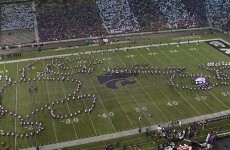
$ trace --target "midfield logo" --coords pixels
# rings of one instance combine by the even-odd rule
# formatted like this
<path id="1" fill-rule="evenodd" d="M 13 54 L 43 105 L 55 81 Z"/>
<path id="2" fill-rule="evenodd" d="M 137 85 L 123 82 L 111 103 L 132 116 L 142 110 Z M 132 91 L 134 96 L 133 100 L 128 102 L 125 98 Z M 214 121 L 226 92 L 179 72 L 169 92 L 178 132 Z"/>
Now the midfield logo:
<path id="1" fill-rule="evenodd" d="M 206 42 L 206 43 L 214 48 L 228 56 L 230 56 L 230 45 L 226 42 L 219 40 L 213 40 L 215 41 L 210 41 Z"/>
<path id="2" fill-rule="evenodd" d="M 137 74 L 130 74 L 126 73 L 128 74 L 122 73 L 115 73 L 113 74 L 107 74 L 101 75 L 97 77 L 99 82 L 100 82 L 101 85 L 105 85 L 107 88 L 114 89 L 118 89 L 117 84 L 117 82 L 120 82 L 120 85 L 125 86 L 131 84 L 135 84 L 137 81 L 129 78 L 136 77 L 139 75 Z"/>

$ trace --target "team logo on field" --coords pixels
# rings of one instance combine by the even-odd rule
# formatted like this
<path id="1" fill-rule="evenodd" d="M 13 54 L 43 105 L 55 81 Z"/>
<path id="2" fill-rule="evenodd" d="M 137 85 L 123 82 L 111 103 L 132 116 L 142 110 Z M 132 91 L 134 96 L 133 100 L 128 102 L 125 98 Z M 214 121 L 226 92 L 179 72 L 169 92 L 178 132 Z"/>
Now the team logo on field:
<path id="1" fill-rule="evenodd" d="M 207 41 L 206 43 L 214 48 L 228 56 L 230 56 L 230 46 L 226 41 L 220 40 L 214 40 L 212 41 Z"/>
<path id="2" fill-rule="evenodd" d="M 119 82 L 121 86 L 125 86 L 131 84 L 135 84 L 137 81 L 131 78 L 133 77 L 137 77 L 139 75 L 137 74 L 130 74 L 126 73 L 128 74 L 122 73 L 114 73 L 112 74 L 107 74 L 101 75 L 97 77 L 99 82 L 101 85 L 105 85 L 107 88 L 114 89 L 118 89 L 117 83 L 118 84 Z"/>

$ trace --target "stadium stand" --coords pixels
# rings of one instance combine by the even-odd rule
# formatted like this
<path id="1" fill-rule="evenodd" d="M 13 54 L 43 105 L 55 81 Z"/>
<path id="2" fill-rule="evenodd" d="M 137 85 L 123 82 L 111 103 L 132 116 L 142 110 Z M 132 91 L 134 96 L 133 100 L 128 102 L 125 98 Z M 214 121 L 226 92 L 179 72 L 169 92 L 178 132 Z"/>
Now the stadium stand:
<path id="1" fill-rule="evenodd" d="M 8 30 L 23 29 L 30 29 L 34 28 L 34 18 L 35 16 L 32 9 L 32 3 L 13 3 L 9 4 L 3 4 L 2 7 L 2 14 L 1 29 L 4 31 Z"/>
<path id="2" fill-rule="evenodd" d="M 229 23 L 230 19 L 230 4 L 229 0 L 208 0 L 210 1 L 205 1 L 205 4 L 207 12 L 207 16 L 209 17 L 213 27 L 222 28 L 223 28 L 229 31 L 230 27 Z"/>
<path id="3" fill-rule="evenodd" d="M 71 38 L 87 37 L 94 36 L 99 36 L 107 34 L 107 32 L 105 28 L 102 26 L 103 22 L 101 18 L 100 17 L 95 1 L 91 0 L 67 0 L 66 3 L 66 7 L 68 14 L 67 12 L 67 17 L 69 21 L 70 29 L 70 34 Z"/>
<path id="4" fill-rule="evenodd" d="M 188 11 L 189 13 L 190 11 L 190 15 L 195 17 L 195 20 L 197 27 L 204 27 L 211 26 L 208 24 L 208 20 L 206 15 L 205 6 L 205 1 L 203 0 L 193 0 L 191 1 L 185 0 L 180 1 L 185 5 L 185 7 Z"/>
<path id="5" fill-rule="evenodd" d="M 30 2 L 27 2 L 23 3 L 18 3 L 2 4 L 1 11 L 1 45 L 10 45 L 26 43 L 34 42 L 35 41 L 34 24 L 35 14 L 32 8 L 32 3 Z"/>
<path id="6" fill-rule="evenodd" d="M 48 4 L 37 4 L 36 7 L 37 20 L 38 24 L 38 28 L 40 39 L 40 41 L 51 41 L 68 39 L 68 21 L 66 17 L 65 16 L 66 11 L 65 11 L 63 3 L 54 3 Z"/>
<path id="7" fill-rule="evenodd" d="M 131 12 L 128 1 L 126 0 L 119 0 L 121 1 L 115 0 L 98 0 L 97 3 L 98 7 L 100 11 L 100 14 L 108 29 L 111 34 L 122 33 L 132 32 L 136 32 L 140 31 L 140 26 L 136 18 L 132 12 Z"/>
<path id="8" fill-rule="evenodd" d="M 206 27 L 212 26 L 217 28 L 221 28 L 226 31 L 229 31 L 230 27 L 230 9 L 229 1 L 225 0 L 195 0 L 191 1 L 183 0 L 131 0 L 72 0 L 44 2 L 38 2 L 35 7 L 34 3 L 23 0 L 3 0 L 1 3 L 1 17 L 0 21 L 1 27 L 1 32 L 0 45 L 8 45 L 22 43 L 28 43 L 40 40 L 41 42 L 48 41 L 53 41 L 95 36 L 100 36 L 110 34 L 114 34 L 136 32 L 152 32 L 173 29 L 180 29 Z"/>
<path id="9" fill-rule="evenodd" d="M 137 18 L 138 21 L 141 27 L 142 31 L 154 31 L 163 30 L 168 28 L 167 25 L 166 20 L 163 15 L 159 12 L 159 8 L 156 2 L 157 1 L 141 0 L 129 0 L 130 7 L 133 12 Z"/>
<path id="10" fill-rule="evenodd" d="M 177 29 L 192 28 L 197 27 L 196 21 L 195 20 L 195 16 L 192 16 L 188 11 L 185 6 L 181 1 L 182 0 L 171 0 L 163 1 L 159 0 L 157 1 L 159 6 L 160 12 L 164 15 L 167 20 L 169 27 L 173 29 Z"/>
<path id="11" fill-rule="evenodd" d="M 37 14 L 38 28 L 41 42 L 42 41 L 62 40 L 69 39 L 83 37 L 97 36 L 106 34 L 106 30 L 102 27 L 103 22 L 99 15 L 95 2 L 91 0 L 80 1 L 74 0 L 68 0 L 64 3 L 40 4 L 37 5 Z"/>

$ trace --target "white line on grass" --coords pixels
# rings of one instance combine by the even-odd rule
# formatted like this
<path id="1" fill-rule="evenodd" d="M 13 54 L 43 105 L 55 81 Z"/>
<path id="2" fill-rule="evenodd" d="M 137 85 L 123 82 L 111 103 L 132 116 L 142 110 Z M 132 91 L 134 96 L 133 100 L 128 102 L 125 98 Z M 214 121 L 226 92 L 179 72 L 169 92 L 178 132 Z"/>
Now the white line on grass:
<path id="1" fill-rule="evenodd" d="M 217 97 L 210 91 L 208 91 L 211 95 L 217 99 L 220 103 L 228 109 L 230 109 L 230 108 L 226 105 Z M 198 62 L 201 62 L 199 60 L 184 50 L 182 51 L 184 51 L 191 57 Z"/>
<path id="2" fill-rule="evenodd" d="M 37 60 L 51 58 L 63 57 L 79 55 L 79 54 L 83 52 L 77 52 L 79 53 L 64 54 L 48 56 L 37 57 L 33 58 L 22 59 L 16 60 L 5 61 L 1 61 L 0 64 L 10 63 L 21 62 L 35 60 Z M 141 48 L 145 48 L 156 47 L 160 45 L 158 44 L 154 44 L 152 45 L 145 45 L 137 46 L 127 47 L 119 48 L 119 51 L 127 50 L 127 49 L 129 50 L 133 50 Z M 214 40 L 223 40 L 220 38 L 216 38 L 214 39 L 198 40 L 190 41 L 190 43 L 195 43 L 199 41 L 200 42 L 204 42 Z M 117 51 L 117 48 L 113 48 L 115 49 L 108 49 L 108 52 Z M 88 51 L 86 52 L 85 53 L 85 54 L 96 53 L 95 51 Z M 172 42 L 174 43 L 170 43 L 170 45 L 175 45 L 179 44 L 176 42 Z M 169 44 L 167 43 L 162 43 L 161 46 L 166 46 Z M 181 44 L 185 44 L 188 42 L 186 41 L 182 42 L 179 43 Z M 104 51 L 106 50 L 98 50 L 97 53 L 99 53 Z"/>
<path id="3" fill-rule="evenodd" d="M 214 53 L 210 53 L 211 55 L 215 57 L 221 61 L 224 61 L 222 60 L 218 57 L 215 55 L 212 54 Z M 207 50 L 202 47 L 200 48 L 208 52 Z M 197 51 L 198 53 L 202 55 L 202 54 Z M 227 43 L 230 45 L 230 43 L 229 43 L 225 41 Z M 226 88 L 224 87 L 223 87 L 224 89 Z M 206 59 L 208 59 L 207 57 Z M 223 42 L 224 42 L 224 41 L 223 40 Z M 204 57 L 205 57 L 205 56 L 204 55 Z"/>
<path id="4" fill-rule="evenodd" d="M 112 92 L 115 97 L 121 108 L 125 114 L 132 127 L 134 128 L 134 126 L 130 119 L 129 118 L 123 107 L 120 102 L 118 98 L 112 89 Z M 100 66 L 97 66 L 101 73 L 103 74 L 103 70 L 102 72 L 101 69 L 98 67 Z"/>
<path id="5" fill-rule="evenodd" d="M 108 111 L 107 111 L 103 102 L 94 84 L 90 76 L 90 80 L 97 94 L 104 109 L 106 113 L 107 115 L 108 113 Z M 115 132 L 117 132 L 113 123 L 112 122 L 112 121 L 109 115 L 108 116 L 108 117 L 113 128 Z"/>
<path id="6" fill-rule="evenodd" d="M 157 84 L 153 81 L 155 80 L 151 80 L 153 79 L 148 76 L 149 79 L 154 83 L 155 87 L 157 87 L 161 92 L 169 102 L 172 102 L 168 97 L 162 90 L 159 86 L 157 86 Z M 180 115 L 184 118 L 186 118 L 182 115 L 184 114 L 181 114 L 179 110 L 178 110 L 176 106 L 174 106 Z M 132 57 L 132 59 L 136 64 L 136 62 Z M 140 84 L 139 81 L 138 83 Z M 152 100 L 155 102 L 153 99 Z M 157 105 L 156 102 L 155 104 Z M 139 54 L 141 55 L 143 54 Z M 138 53 L 139 53 L 139 52 L 138 51 Z M 119 57 L 119 56 L 118 55 L 118 57 Z M 144 56 L 142 56 L 142 57 L 143 57 Z M 146 60 L 147 60 L 147 59 L 146 58 Z M 164 77 L 163 76 L 163 78 L 164 78 Z M 143 86 L 142 87 L 143 89 Z M 159 108 L 160 108 L 160 107 L 159 106 Z M 162 112 L 163 112 L 163 111 L 162 110 Z"/>
<path id="7" fill-rule="evenodd" d="M 209 105 L 207 105 L 209 104 L 204 101 L 201 101 L 208 106 L 213 112 L 215 112 L 213 108 Z M 199 96 L 197 93 L 192 90 L 193 93 L 197 96 Z M 170 58 L 174 63 L 179 64 L 173 60 Z M 181 58 L 181 56 L 177 54 L 176 55 Z M 183 49 L 179 47 L 181 50 Z M 191 66 L 194 68 L 196 67 Z M 165 54 L 166 56 L 168 55 L 166 54 Z"/>
<path id="8" fill-rule="evenodd" d="M 125 87 L 128 91 L 134 101 L 139 108 L 141 108 L 141 106 L 140 105 L 136 99 L 127 87 L 126 85 Z M 147 118 L 147 116 L 143 110 L 141 109 L 141 111 L 144 115 L 144 116 L 150 124 L 151 125 L 152 125 L 151 121 L 150 121 L 148 116 Z M 125 65 L 118 55 L 117 55 L 121 62 Z M 108 62 L 110 65 L 112 64 L 108 61 Z"/>
<path id="9" fill-rule="evenodd" d="M 18 86 L 16 83 L 16 98 L 15 111 L 16 115 L 17 113 L 17 106 L 18 94 L 17 96 L 18 91 L 17 90 Z M 17 149 L 17 138 L 15 135 L 15 150 Z M 17 131 L 16 118 L 15 116 L 15 134 Z M 16 69 L 17 75 L 16 80 L 18 80 L 18 61 L 17 64 L 17 71 Z M 5 64 L 4 66 L 4 71 L 5 69 Z"/>
<path id="10" fill-rule="evenodd" d="M 180 92 L 176 90 L 179 95 L 181 95 L 184 100 L 186 100 L 186 101 L 190 106 L 190 107 L 194 109 L 192 110 L 194 110 L 198 113 L 196 114 L 202 115 L 198 112 L 199 111 L 195 109 L 188 101 Z M 158 62 L 160 62 L 165 66 L 167 67 L 164 62 L 163 62 L 155 56 L 156 59 L 160 61 Z M 151 63 L 147 60 L 145 56 L 144 56 L 140 53 L 141 56 L 152 65 L 152 63 Z"/>
<path id="11" fill-rule="evenodd" d="M 139 134 L 138 129 L 131 129 L 133 130 L 129 130 L 115 133 L 104 135 L 97 136 L 95 137 L 91 137 L 83 139 L 74 140 L 72 141 L 68 141 L 60 143 L 52 144 L 41 147 L 43 149 L 47 149 L 51 150 L 52 149 L 56 149 L 57 145 L 61 144 L 63 147 L 64 148 L 86 144 L 87 144 L 95 142 L 99 142 L 108 140 L 122 138 L 120 137 L 135 135 Z M 182 121 L 182 125 L 196 122 L 213 118 L 218 117 L 225 115 L 229 115 L 230 114 L 230 110 L 225 110 L 227 111 L 223 111 L 211 114 L 204 115 L 190 118 L 181 120 Z M 152 131 L 157 129 L 158 125 L 154 125 L 150 127 L 151 132 Z M 171 122 L 168 122 L 161 124 L 164 127 L 168 127 L 170 123 Z M 31 148 L 23 149 L 26 150 L 34 150 L 34 148 L 32 146 Z M 146 128 L 142 128 L 143 130 Z"/>
<path id="12" fill-rule="evenodd" d="M 167 57 L 174 63 L 179 66 L 181 66 L 169 56 L 165 53 L 164 53 L 163 49 L 161 52 Z M 203 103 L 207 105 L 213 112 L 215 112 L 204 100 Z M 192 90 L 193 93 L 197 96 L 199 96 L 197 93 Z M 177 56 L 181 58 L 181 56 L 176 53 Z M 181 49 L 181 48 L 180 47 L 180 49 Z"/>
<path id="13" fill-rule="evenodd" d="M 96 129 L 93 122 L 89 113 L 87 113 L 91 122 L 93 128 L 96 135 L 97 135 Z M 71 67 L 72 72 L 74 75 L 74 76 L 76 80 L 76 74 L 74 74 L 72 64 L 71 66 L 71 63 L 69 63 L 70 65 L 70 69 Z M 83 102 L 85 106 L 85 108 L 87 108 L 87 104 L 86 106 L 84 99 Z M 67 57 L 67 58 L 69 61 L 71 60 Z M 82 95 L 81 91 L 80 92 Z"/>
<path id="14" fill-rule="evenodd" d="M 71 122 L 73 127 L 76 139 L 78 139 L 78 138 L 74 124 L 72 119 L 70 119 Z M 64 88 L 62 80 L 60 80 L 62 87 L 64 96 L 66 96 L 65 88 Z M 71 113 L 68 102 L 66 101 L 67 106 L 69 114 L 71 114 Z M 58 68 L 57 68 L 57 69 L 61 70 Z"/>
<path id="15" fill-rule="evenodd" d="M 51 100 L 49 92 L 49 88 L 47 83 L 47 79 L 45 82 L 46 82 L 46 86 L 48 98 L 50 106 L 51 106 Z M 55 126 L 54 120 L 52 117 L 52 122 L 54 129 L 55 136 L 56 144 L 58 142 L 57 138 L 57 134 Z M 43 60 L 43 69 L 45 69 L 44 62 Z M 58 147 L 57 146 L 57 148 L 58 148 Z"/>

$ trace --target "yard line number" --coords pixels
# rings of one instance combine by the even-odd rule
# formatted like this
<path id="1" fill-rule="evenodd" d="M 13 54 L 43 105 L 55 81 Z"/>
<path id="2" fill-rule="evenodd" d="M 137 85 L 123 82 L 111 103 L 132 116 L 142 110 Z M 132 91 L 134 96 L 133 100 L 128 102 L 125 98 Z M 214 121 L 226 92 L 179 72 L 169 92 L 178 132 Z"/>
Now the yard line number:
<path id="1" fill-rule="evenodd" d="M 112 112 L 107 112 L 109 113 L 104 113 L 100 115 L 97 116 L 104 118 L 113 117 L 114 117 L 114 113 Z"/>
<path id="2" fill-rule="evenodd" d="M 153 55 L 157 55 L 159 53 L 154 52 L 150 52 L 149 54 L 148 52 L 148 55 L 153 56 Z"/>
<path id="3" fill-rule="evenodd" d="M 230 91 L 225 91 L 227 92 L 222 92 L 221 94 L 226 97 L 229 96 L 230 96 Z"/>
<path id="4" fill-rule="evenodd" d="M 207 96 L 198 96 L 194 98 L 198 101 L 205 101 L 207 98 Z"/>
<path id="5" fill-rule="evenodd" d="M 171 101 L 167 103 L 167 106 L 171 106 L 170 107 L 179 105 L 180 101 Z"/>
<path id="6" fill-rule="evenodd" d="M 135 55 L 126 55 L 126 58 L 131 58 L 135 57 Z"/>
<path id="7" fill-rule="evenodd" d="M 70 124 L 71 122 L 71 120 L 73 121 L 72 122 L 77 123 L 79 122 L 78 118 L 73 118 L 73 119 L 67 119 L 64 121 L 63 122 L 67 123 L 65 124 Z"/>
<path id="8" fill-rule="evenodd" d="M 102 60 L 107 61 L 105 60 L 110 61 L 111 59 L 111 57 L 104 57 L 106 58 L 102 58 Z"/>
<path id="9" fill-rule="evenodd" d="M 138 113 L 142 111 L 147 111 L 147 107 L 143 106 L 139 108 L 134 108 L 137 113 L 138 111 Z"/>
<path id="10" fill-rule="evenodd" d="M 193 51 L 197 51 L 199 49 L 195 48 L 191 48 L 188 50 Z"/>
<path id="11" fill-rule="evenodd" d="M 180 51 L 176 50 L 171 50 L 168 52 L 173 53 L 178 53 Z"/>

